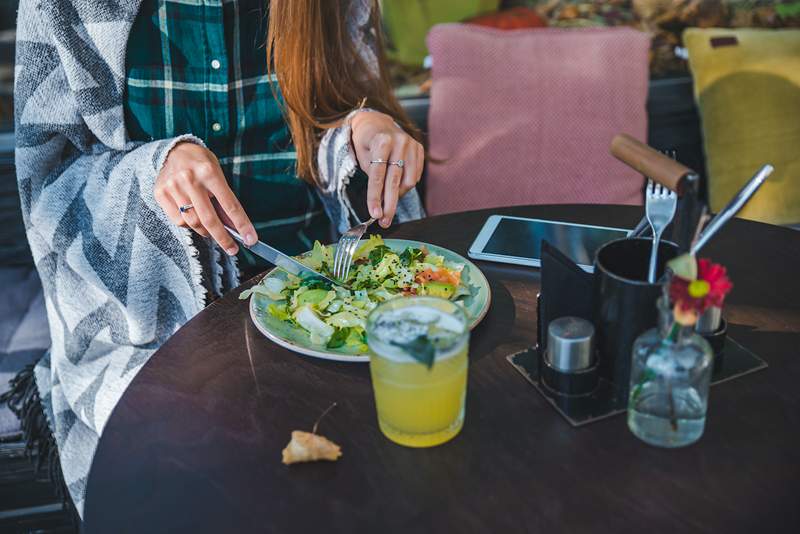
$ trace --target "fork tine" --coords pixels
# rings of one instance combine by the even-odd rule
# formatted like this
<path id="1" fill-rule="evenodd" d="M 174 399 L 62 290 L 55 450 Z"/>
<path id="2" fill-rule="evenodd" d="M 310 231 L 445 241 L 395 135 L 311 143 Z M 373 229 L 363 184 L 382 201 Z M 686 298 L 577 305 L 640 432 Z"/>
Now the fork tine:
<path id="1" fill-rule="evenodd" d="M 334 277 L 344 282 L 347 280 L 353 261 L 356 250 L 361 239 L 369 226 L 376 221 L 372 218 L 351 228 L 341 236 L 337 245 L 333 263 L 333 268 L 332 272 Z"/>
<path id="2" fill-rule="evenodd" d="M 339 276 L 342 281 L 346 280 L 346 274 L 349 269 L 349 265 L 352 260 L 350 253 L 351 243 L 352 237 L 348 232 L 341 241 L 342 247 L 342 252 L 340 260 Z"/>
<path id="3" fill-rule="evenodd" d="M 340 252 L 339 253 L 339 268 L 335 275 L 341 280 L 344 280 L 344 273 L 347 266 L 347 252 L 350 246 L 350 237 L 349 232 L 342 236 L 342 237 L 339 241 Z"/>
<path id="4" fill-rule="evenodd" d="M 346 280 L 347 276 L 352 260 L 351 252 L 352 242 L 352 236 L 348 234 L 343 241 L 343 249 L 341 261 L 340 272 L 340 277 L 343 281 Z"/>
<path id="5" fill-rule="evenodd" d="M 335 251 L 333 263 L 332 273 L 336 279 L 338 277 L 339 259 L 340 252 L 341 248 L 341 237 L 337 245 Z"/>
<path id="6" fill-rule="evenodd" d="M 352 261 L 351 247 L 352 241 L 352 235 L 348 232 L 345 237 L 342 244 L 342 256 L 340 260 L 340 271 L 339 273 L 340 277 L 343 281 L 346 280 L 347 271 L 349 270 L 350 264 Z"/>
<path id="7" fill-rule="evenodd" d="M 351 232 L 347 232 L 342 242 L 342 256 L 340 260 L 340 271 L 339 273 L 342 280 L 346 280 L 347 275 L 352 261 L 352 244 L 353 236 Z"/>
<path id="8" fill-rule="evenodd" d="M 355 250 L 355 246 L 358 241 L 352 238 L 355 236 L 348 236 L 344 256 L 342 263 L 342 275 L 341 279 L 346 282 L 352 265 L 353 258 L 353 254 Z"/>
<path id="9" fill-rule="evenodd" d="M 346 236 L 343 235 L 340 239 L 337 245 L 336 252 L 334 260 L 334 268 L 333 273 L 335 278 L 340 278 L 342 267 L 342 263 L 343 253 L 346 243 Z"/>
<path id="10" fill-rule="evenodd" d="M 348 259 L 347 268 L 345 274 L 345 280 L 348 277 L 351 269 L 354 258 L 354 256 L 360 242 L 360 235 L 352 235 L 352 243 L 349 248 L 348 253 Z"/>

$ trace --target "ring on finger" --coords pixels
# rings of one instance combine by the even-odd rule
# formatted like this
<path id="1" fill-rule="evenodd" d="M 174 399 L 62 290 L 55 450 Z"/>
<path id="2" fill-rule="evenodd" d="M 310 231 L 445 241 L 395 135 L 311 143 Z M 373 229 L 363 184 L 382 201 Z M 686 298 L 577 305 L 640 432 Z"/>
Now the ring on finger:
<path id="1" fill-rule="evenodd" d="M 404 160 L 400 159 L 399 160 L 393 161 L 387 161 L 388 165 L 395 165 L 401 169 L 405 166 L 405 164 Z"/>
<path id="2" fill-rule="evenodd" d="M 370 160 L 370 164 L 392 164 L 390 161 L 382 159 L 381 159 Z"/>
<path id="3" fill-rule="evenodd" d="M 179 210 L 181 214 L 185 213 L 194 208 L 193 204 L 190 203 L 179 206 Z"/>

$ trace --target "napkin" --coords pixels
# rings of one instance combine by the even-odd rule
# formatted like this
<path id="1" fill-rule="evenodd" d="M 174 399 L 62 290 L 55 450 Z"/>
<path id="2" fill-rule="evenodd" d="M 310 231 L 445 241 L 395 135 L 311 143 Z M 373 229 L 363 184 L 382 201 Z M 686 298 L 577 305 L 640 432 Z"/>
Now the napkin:
<path id="1" fill-rule="evenodd" d="M 547 331 L 550 321 L 566 316 L 579 317 L 593 322 L 593 275 L 582 269 L 568 257 L 544 239 L 541 246 L 541 285 L 539 307 L 539 328 L 538 337 L 541 349 L 546 349 Z"/>

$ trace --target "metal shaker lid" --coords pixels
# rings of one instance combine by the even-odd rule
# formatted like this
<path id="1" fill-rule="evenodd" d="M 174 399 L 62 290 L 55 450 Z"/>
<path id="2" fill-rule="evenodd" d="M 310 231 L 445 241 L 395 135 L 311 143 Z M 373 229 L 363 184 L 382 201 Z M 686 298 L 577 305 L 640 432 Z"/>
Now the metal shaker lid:
<path id="1" fill-rule="evenodd" d="M 548 327 L 547 357 L 551 366 L 560 371 L 566 372 L 575 371 L 587 368 L 592 365 L 594 328 L 593 324 L 585 319 L 567 316 L 551 321 Z"/>

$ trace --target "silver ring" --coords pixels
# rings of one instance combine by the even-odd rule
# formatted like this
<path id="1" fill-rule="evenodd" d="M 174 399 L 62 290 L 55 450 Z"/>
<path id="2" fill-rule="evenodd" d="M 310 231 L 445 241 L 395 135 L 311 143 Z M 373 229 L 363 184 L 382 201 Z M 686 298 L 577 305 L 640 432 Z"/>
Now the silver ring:
<path id="1" fill-rule="evenodd" d="M 372 160 L 371 159 L 370 164 L 390 164 L 390 162 L 386 160 L 381 159 L 375 159 L 377 160 Z"/>
<path id="2" fill-rule="evenodd" d="M 179 211 L 182 213 L 184 213 L 194 208 L 193 204 L 189 203 L 191 204 L 187 204 L 179 206 Z"/>
<path id="3" fill-rule="evenodd" d="M 402 169 L 403 168 L 405 164 L 404 160 L 400 159 L 400 160 L 393 161 L 389 161 L 388 164 L 391 165 L 395 165 Z"/>

